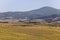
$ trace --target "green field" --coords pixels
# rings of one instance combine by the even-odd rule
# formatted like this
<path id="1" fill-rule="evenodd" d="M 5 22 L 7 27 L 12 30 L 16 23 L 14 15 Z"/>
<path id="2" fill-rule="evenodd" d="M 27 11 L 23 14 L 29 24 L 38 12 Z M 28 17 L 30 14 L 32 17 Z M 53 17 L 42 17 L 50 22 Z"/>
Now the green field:
<path id="1" fill-rule="evenodd" d="M 2 25 L 0 23 L 0 40 L 60 40 L 60 28 L 58 27 L 49 27 L 47 26 L 48 27 L 40 26 L 28 26 L 24 27 L 20 26 L 9 26 L 8 24 Z"/>

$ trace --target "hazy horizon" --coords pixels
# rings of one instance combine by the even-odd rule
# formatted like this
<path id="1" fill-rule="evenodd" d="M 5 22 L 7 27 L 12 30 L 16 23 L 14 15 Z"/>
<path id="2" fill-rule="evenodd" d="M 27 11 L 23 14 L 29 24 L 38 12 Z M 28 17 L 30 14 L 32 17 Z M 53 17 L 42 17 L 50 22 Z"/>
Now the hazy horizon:
<path id="1" fill-rule="evenodd" d="M 60 9 L 60 0 L 0 0 L 0 12 L 15 11 L 27 11 L 37 9 L 43 7 L 48 6 L 58 9 Z"/>

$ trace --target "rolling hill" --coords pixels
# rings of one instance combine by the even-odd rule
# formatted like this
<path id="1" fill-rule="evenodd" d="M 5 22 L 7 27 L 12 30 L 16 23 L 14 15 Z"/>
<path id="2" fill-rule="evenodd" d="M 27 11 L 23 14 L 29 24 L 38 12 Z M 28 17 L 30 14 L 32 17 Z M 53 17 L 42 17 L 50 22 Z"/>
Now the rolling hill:
<path id="1" fill-rule="evenodd" d="M 57 9 L 50 7 L 44 7 L 34 10 L 23 12 L 6 12 L 0 13 L 0 19 L 23 19 L 27 17 L 27 19 L 31 20 L 38 19 L 42 19 L 49 22 L 56 21 L 60 21 L 60 10 L 58 9 Z"/>

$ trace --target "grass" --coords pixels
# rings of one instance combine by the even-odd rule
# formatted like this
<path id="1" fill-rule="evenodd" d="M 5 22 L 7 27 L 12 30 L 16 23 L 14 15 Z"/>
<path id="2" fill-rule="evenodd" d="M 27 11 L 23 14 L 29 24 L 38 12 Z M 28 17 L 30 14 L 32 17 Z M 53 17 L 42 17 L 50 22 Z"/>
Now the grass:
<path id="1" fill-rule="evenodd" d="M 46 26 L 48 27 L 42 26 L 37 25 L 39 26 L 28 26 L 24 27 L 20 26 L 9 26 L 12 24 L 8 25 L 10 24 L 3 24 L 5 25 L 0 24 L 0 40 L 60 40 L 60 28 L 58 27 L 50 27 Z"/>

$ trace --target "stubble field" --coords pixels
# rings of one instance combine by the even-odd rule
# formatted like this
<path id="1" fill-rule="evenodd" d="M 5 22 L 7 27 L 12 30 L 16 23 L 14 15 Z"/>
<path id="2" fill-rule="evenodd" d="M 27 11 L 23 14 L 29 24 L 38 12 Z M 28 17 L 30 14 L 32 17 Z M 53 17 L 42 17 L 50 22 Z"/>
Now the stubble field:
<path id="1" fill-rule="evenodd" d="M 31 26 L 12 26 L 12 24 L 4 23 L 0 23 L 0 40 L 60 40 L 60 28 L 58 27 L 53 27 L 43 26 L 37 25 L 33 26 L 35 25 Z"/>

